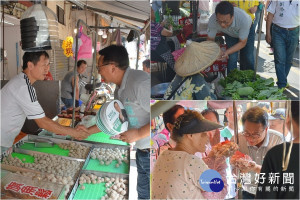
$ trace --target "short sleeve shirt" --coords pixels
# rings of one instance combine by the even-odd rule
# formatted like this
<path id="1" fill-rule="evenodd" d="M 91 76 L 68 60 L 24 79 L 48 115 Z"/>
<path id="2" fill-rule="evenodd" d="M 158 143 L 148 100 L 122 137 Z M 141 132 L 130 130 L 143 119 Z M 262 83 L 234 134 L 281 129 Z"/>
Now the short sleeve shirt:
<path id="1" fill-rule="evenodd" d="M 120 86 L 116 88 L 115 92 L 114 97 L 120 101 L 121 101 L 126 111 L 129 122 L 129 129 L 135 128 L 139 128 L 145 125 L 150 123 L 150 78 L 149 74 L 145 72 L 140 70 L 136 70 L 128 68 L 125 72 L 122 82 Z M 136 141 L 135 147 L 141 149 L 150 148 L 150 129 L 149 132 L 149 136 Z"/>
<path id="2" fill-rule="evenodd" d="M 151 22 L 151 50 L 156 50 L 157 47 L 161 40 L 161 33 L 163 29 L 163 28 L 160 24 L 155 22 Z"/>
<path id="3" fill-rule="evenodd" d="M 35 90 L 31 84 L 26 74 L 22 72 L 9 81 L 1 90 L 1 146 L 8 147 L 12 146 L 14 139 L 19 133 L 25 121 L 26 117 L 29 119 L 37 119 L 45 117 L 45 114 L 41 106 L 37 100 L 37 98 Z"/>
<path id="4" fill-rule="evenodd" d="M 200 159 L 194 155 L 188 154 L 187 152 L 166 150 L 159 156 L 157 161 L 156 161 L 152 175 L 152 198 L 155 199 L 203 199 L 201 192 L 204 192 L 199 183 L 199 179 L 201 175 L 204 171 L 208 169 L 207 165 Z"/>
<path id="5" fill-rule="evenodd" d="M 184 79 L 186 77 L 183 77 L 176 75 L 168 87 L 164 96 L 164 99 L 168 99 L 170 95 L 177 89 L 171 100 L 205 100 L 216 99 L 216 97 L 211 90 L 208 84 L 204 79 L 202 75 L 198 73 L 189 77 L 178 89 L 177 88 Z"/>
<path id="6" fill-rule="evenodd" d="M 230 36 L 235 38 L 239 38 L 240 40 L 244 40 L 248 37 L 250 28 L 252 23 L 252 19 L 251 18 L 246 12 L 239 8 L 235 7 L 234 8 L 234 18 L 232 24 L 227 28 L 222 28 L 218 23 L 216 19 L 216 14 L 214 13 L 210 18 L 208 24 L 208 37 L 213 38 L 216 36 L 217 32 L 222 32 Z"/>
<path id="7" fill-rule="evenodd" d="M 288 1 L 273 1 L 275 0 L 271 1 L 267 9 L 267 11 L 273 14 L 274 14 L 273 23 L 281 27 L 286 28 L 293 28 L 299 26 L 300 17 L 299 10 L 299 4 L 300 4 L 298 0 Z"/>

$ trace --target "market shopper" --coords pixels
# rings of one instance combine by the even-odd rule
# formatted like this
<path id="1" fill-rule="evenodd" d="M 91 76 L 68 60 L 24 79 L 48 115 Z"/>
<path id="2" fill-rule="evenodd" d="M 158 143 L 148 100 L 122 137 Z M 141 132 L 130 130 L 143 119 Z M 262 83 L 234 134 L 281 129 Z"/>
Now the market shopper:
<path id="1" fill-rule="evenodd" d="M 183 53 L 176 61 L 175 67 L 176 75 L 172 81 L 169 85 L 164 95 L 164 99 L 171 100 L 208 100 L 217 98 L 212 89 L 212 85 L 205 80 L 204 76 L 201 72 L 210 66 L 218 57 L 220 53 L 220 47 L 215 43 L 206 41 L 201 43 L 193 42 L 187 46 Z"/>
<path id="2" fill-rule="evenodd" d="M 227 163 L 226 171 L 227 187 L 227 191 L 228 191 L 225 197 L 225 199 L 230 199 L 235 198 L 236 194 L 235 188 L 236 188 L 235 184 L 233 180 L 232 168 L 229 162 L 229 158 L 226 158 L 226 165 Z M 211 150 L 211 147 L 221 142 L 225 142 L 225 138 L 220 135 L 220 130 L 218 129 L 214 129 L 216 130 L 208 131 L 207 134 L 209 138 L 209 145 L 206 145 L 206 152 L 205 150 L 206 155 L 209 155 L 209 151 Z M 207 108 L 201 112 L 204 118 L 215 123 L 220 124 L 219 117 L 219 115 L 216 110 L 209 108 Z"/>
<path id="3" fill-rule="evenodd" d="M 299 138 L 299 101 L 291 101 L 291 116 L 287 116 L 286 124 L 289 130 L 293 132 L 294 140 L 283 144 L 277 145 L 268 151 L 264 159 L 263 164 L 260 172 L 265 174 L 265 181 L 259 183 L 258 187 L 262 189 L 257 190 L 256 195 L 256 199 L 299 199 Z M 272 180 L 272 175 L 274 181 L 266 181 L 268 180 Z"/>
<path id="4" fill-rule="evenodd" d="M 75 82 L 74 73 L 75 72 L 71 71 L 67 73 L 62 81 L 61 86 L 61 99 L 67 108 L 69 108 L 73 107 L 73 103 L 74 95 L 73 96 Z M 87 62 L 84 60 L 79 60 L 77 63 L 77 72 L 78 74 L 76 78 L 76 92 L 75 103 L 75 107 L 77 107 L 79 106 L 80 88 L 79 84 L 80 82 L 81 76 L 86 70 L 87 66 Z"/>
<path id="5" fill-rule="evenodd" d="M 293 57 L 299 42 L 299 22 L 300 18 L 299 9 L 299 1 L 292 0 L 288 1 L 270 1 L 267 11 L 268 11 L 266 27 L 266 40 L 270 45 L 272 41 L 274 50 L 274 54 L 275 66 L 277 78 L 277 84 L 278 88 L 284 88 L 289 86 L 287 79 L 290 69 L 292 65 Z M 272 37 L 271 34 L 271 25 L 273 22 L 272 31 Z"/>
<path id="6" fill-rule="evenodd" d="M 149 104 L 150 96 L 150 78 L 149 74 L 143 71 L 139 70 L 130 69 L 129 64 L 129 59 L 127 50 L 123 46 L 111 45 L 99 51 L 100 57 L 98 61 L 98 72 L 106 83 L 115 83 L 117 87 L 115 88 L 114 98 L 120 101 L 123 105 L 126 111 L 129 123 L 128 129 L 129 130 L 120 134 L 120 139 L 125 142 L 130 143 L 135 142 L 136 154 L 137 171 L 138 173 L 137 183 L 138 199 L 150 199 L 150 121 L 150 108 Z M 90 134 L 100 132 L 100 130 L 96 125 L 89 128 Z M 84 126 L 79 126 L 78 129 L 80 129 Z"/>
<path id="7" fill-rule="evenodd" d="M 250 156 L 254 163 L 256 164 L 249 167 L 250 166 L 244 166 L 242 162 L 239 169 L 244 173 L 250 173 L 250 181 L 243 185 L 243 199 L 254 199 L 256 192 L 257 188 L 257 184 L 255 180 L 255 173 L 259 174 L 260 172 L 262 163 L 267 152 L 274 146 L 283 142 L 282 137 L 278 132 L 273 132 L 268 129 L 268 114 L 262 109 L 256 106 L 249 109 L 243 114 L 242 119 L 243 129 L 243 133 L 238 135 L 239 139 L 239 151 Z"/>
<path id="8" fill-rule="evenodd" d="M 285 141 L 290 142 L 292 139 L 292 135 L 288 129 L 288 127 L 284 125 L 286 112 L 285 109 L 281 108 L 277 108 L 269 117 L 269 128 L 273 130 L 275 130 L 283 134 L 284 132 L 284 137 Z"/>
<path id="9" fill-rule="evenodd" d="M 233 107 L 231 106 L 227 108 L 226 107 L 225 115 L 228 121 L 228 126 L 225 127 L 221 132 L 221 136 L 227 140 L 227 139 L 230 140 L 234 134 L 235 123 L 234 122 L 234 116 Z M 242 109 L 241 105 L 237 105 L 236 107 L 237 113 L 237 122 L 239 122 L 242 116 Z M 239 128 L 240 131 L 241 129 L 241 127 L 237 127 Z"/>
<path id="10" fill-rule="evenodd" d="M 264 9 L 264 5 L 265 7 L 264 2 L 266 0 L 262 0 L 260 1 L 259 2 L 259 6 L 258 4 L 257 9 L 255 13 L 255 19 L 253 23 L 254 29 L 255 30 L 257 26 L 257 30 L 256 33 L 259 33 L 260 30 L 262 34 L 265 33 L 261 30 L 259 29 L 263 27 L 260 27 L 261 19 L 264 19 L 262 18 L 261 17 L 262 12 Z"/>
<path id="11" fill-rule="evenodd" d="M 221 192 L 205 192 L 200 185 L 199 180 L 200 177 L 203 172 L 209 169 L 207 165 L 211 166 L 216 165 L 217 160 L 215 160 L 213 165 L 209 158 L 200 159 L 194 155 L 197 152 L 205 152 L 205 146 L 208 141 L 207 131 L 210 131 L 222 127 L 217 124 L 204 119 L 202 115 L 196 111 L 187 110 L 184 114 L 180 115 L 177 119 L 173 128 L 172 138 L 176 141 L 176 146 L 174 149 L 166 150 L 158 157 L 153 170 L 152 179 L 152 199 L 201 199 L 206 198 L 211 199 L 216 198 L 224 198 L 227 192 L 226 188 L 225 186 Z M 218 168 L 224 168 L 225 163 L 223 158 L 223 160 Z"/>
<path id="12" fill-rule="evenodd" d="M 147 59 L 145 60 L 144 60 L 142 64 L 143 64 L 143 71 L 148 72 L 146 73 L 151 73 L 150 62 L 150 61 L 151 60 Z"/>
<path id="13" fill-rule="evenodd" d="M 89 135 L 86 129 L 82 129 L 81 131 L 73 129 L 69 127 L 62 126 L 50 119 L 46 117 L 44 112 L 41 106 L 37 100 L 37 96 L 34 87 L 31 85 L 38 80 L 44 80 L 49 63 L 49 54 L 45 51 L 41 51 L 39 52 L 25 52 L 23 56 L 23 71 L 10 80 L 1 90 L 1 146 L 6 147 L 11 147 L 15 138 L 20 132 L 26 118 L 35 120 L 36 124 L 40 127 L 54 133 L 64 135 L 69 135 L 77 139 L 86 139 Z"/>
<path id="14" fill-rule="evenodd" d="M 170 82 L 173 78 L 175 76 L 174 67 L 175 61 L 170 49 L 167 43 L 166 38 L 167 37 L 169 37 L 173 35 L 173 28 L 170 24 L 169 29 L 164 28 L 164 26 L 166 22 L 164 20 L 161 24 L 156 22 L 155 21 L 155 16 L 154 11 L 151 7 L 151 61 L 161 62 L 165 62 L 167 63 L 167 67 L 166 71 L 167 77 L 166 82 Z"/>
<path id="15" fill-rule="evenodd" d="M 208 24 L 208 40 L 214 41 L 216 36 L 217 32 L 222 32 L 225 34 L 225 38 L 227 49 L 225 52 L 222 52 L 221 58 L 228 58 L 228 66 L 227 71 L 229 74 L 232 70 L 237 68 L 238 52 L 240 52 L 240 70 L 254 70 L 254 36 L 251 17 L 249 15 L 239 8 L 235 7 L 230 3 L 226 1 L 221 1 L 216 7 L 215 12 L 210 18 Z"/>

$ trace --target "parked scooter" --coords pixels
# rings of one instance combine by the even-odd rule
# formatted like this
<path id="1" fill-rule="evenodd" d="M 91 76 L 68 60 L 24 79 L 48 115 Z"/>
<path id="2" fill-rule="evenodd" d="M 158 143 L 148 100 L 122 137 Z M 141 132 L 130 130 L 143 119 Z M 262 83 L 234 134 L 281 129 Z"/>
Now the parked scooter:
<path id="1" fill-rule="evenodd" d="M 88 100 L 85 102 L 84 102 L 86 105 L 85 111 L 87 111 L 94 107 L 96 105 L 101 105 L 105 103 L 106 101 L 110 100 L 111 96 L 113 92 L 112 88 L 107 84 L 102 82 L 98 82 L 100 83 L 95 83 L 95 90 L 93 90 L 93 84 L 89 83 L 85 84 L 85 88 L 87 91 L 89 95 Z"/>

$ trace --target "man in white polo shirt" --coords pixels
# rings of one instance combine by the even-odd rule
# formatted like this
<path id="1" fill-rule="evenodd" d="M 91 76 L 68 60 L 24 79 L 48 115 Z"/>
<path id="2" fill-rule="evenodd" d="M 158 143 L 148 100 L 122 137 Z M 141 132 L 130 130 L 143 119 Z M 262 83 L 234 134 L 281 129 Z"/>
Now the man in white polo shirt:
<path id="1" fill-rule="evenodd" d="M 300 19 L 299 10 L 299 0 L 287 0 L 285 1 L 271 1 L 267 9 L 268 13 L 267 17 L 266 30 L 266 40 L 269 44 L 273 43 L 276 74 L 278 79 L 277 84 L 278 88 L 288 87 L 287 78 L 292 64 L 292 60 L 297 46 L 299 42 L 299 23 Z M 271 34 L 271 25 L 273 22 L 272 31 L 272 37 Z"/>
<path id="2" fill-rule="evenodd" d="M 43 51 L 39 52 L 26 52 L 23 57 L 23 71 L 10 80 L 1 90 L 1 146 L 6 147 L 12 147 L 14 139 L 20 132 L 26 118 L 30 119 L 34 119 L 38 126 L 51 132 L 63 135 L 69 135 L 77 139 L 83 139 L 89 136 L 88 132 L 83 130 L 79 131 L 71 128 L 62 126 L 50 119 L 46 117 L 44 112 L 41 106 L 37 100 L 36 92 L 32 85 L 36 80 L 44 80 L 45 76 L 47 73 L 47 67 L 49 63 L 49 56 L 47 52 Z"/>

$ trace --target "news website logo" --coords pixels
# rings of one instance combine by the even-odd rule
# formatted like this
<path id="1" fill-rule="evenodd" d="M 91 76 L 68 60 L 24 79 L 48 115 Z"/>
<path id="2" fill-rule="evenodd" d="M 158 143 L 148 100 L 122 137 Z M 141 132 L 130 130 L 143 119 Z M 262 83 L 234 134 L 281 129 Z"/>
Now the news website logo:
<path id="1" fill-rule="evenodd" d="M 221 192 L 224 187 L 224 183 L 221 178 L 221 176 L 217 171 L 210 169 L 205 171 L 200 175 L 199 181 L 200 185 L 203 189 L 204 190 L 208 192 Z"/>

